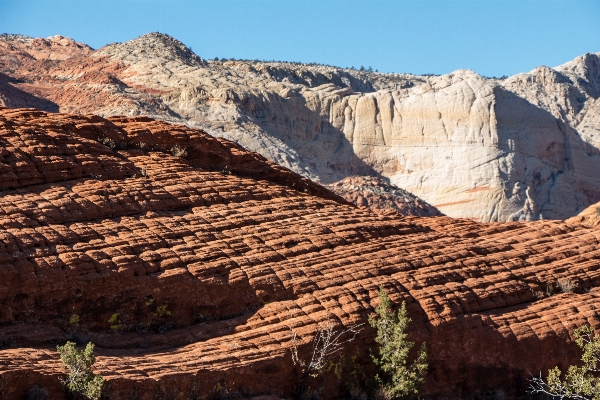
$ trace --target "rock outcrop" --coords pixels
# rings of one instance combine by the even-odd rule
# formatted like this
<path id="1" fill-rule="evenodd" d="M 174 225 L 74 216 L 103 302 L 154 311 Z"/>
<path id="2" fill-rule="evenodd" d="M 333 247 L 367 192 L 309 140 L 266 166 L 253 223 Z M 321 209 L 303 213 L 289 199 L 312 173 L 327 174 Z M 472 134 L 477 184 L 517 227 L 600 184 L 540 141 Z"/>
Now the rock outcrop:
<path id="1" fill-rule="evenodd" d="M 386 213 L 390 212 L 405 216 L 418 216 L 425 217 L 442 215 L 436 208 L 425 202 L 408 192 L 392 185 L 379 178 L 371 177 L 358 176 L 356 177 L 349 177 L 335 183 L 326 186 L 331 190 L 353 204 L 360 206 L 366 207 L 376 212 Z"/>
<path id="2" fill-rule="evenodd" d="M 592 226 L 596 226 L 600 225 L 600 203 L 596 203 L 587 208 L 577 215 L 566 220 L 567 223 L 578 225 Z"/>
<path id="3" fill-rule="evenodd" d="M 262 394 L 291 395 L 296 376 L 290 353 L 295 331 L 303 358 L 317 329 L 328 321 L 340 328 L 366 322 L 382 286 L 396 305 L 405 300 L 412 320 L 410 338 L 427 343 L 431 368 L 422 393 L 428 396 L 476 393 L 501 388 L 509 393 L 523 393 L 526 378 L 557 364 L 563 367 L 579 359 L 571 339 L 573 328 L 587 323 L 600 330 L 597 288 L 600 284 L 600 233 L 597 229 L 556 221 L 487 224 L 445 217 L 420 218 L 378 214 L 348 204 L 329 191 L 232 143 L 180 125 L 171 125 L 146 118 L 110 118 L 46 113 L 42 111 L 1 109 L 0 114 L 0 155 L 2 163 L 0 209 L 0 377 L 2 398 L 23 399 L 34 384 L 48 388 L 52 399 L 64 398 L 58 379 L 63 372 L 54 346 L 69 339 L 97 344 L 97 371 L 107 379 L 107 393 L 111 399 L 202 398 L 230 393 L 249 397 Z M 343 353 L 366 369 L 369 349 L 374 347 L 373 332 L 365 327 Z M 570 279 L 575 291 L 546 296 L 559 279 Z M 347 395 L 332 376 L 326 380 L 325 396 Z"/>
<path id="4" fill-rule="evenodd" d="M 600 179 L 595 172 L 600 168 L 600 56 L 589 53 L 557 68 L 540 67 L 504 80 L 485 78 L 465 69 L 443 76 L 418 76 L 406 74 L 384 74 L 323 66 L 276 62 L 203 60 L 180 42 L 166 35 L 153 33 L 125 43 L 114 43 L 94 52 L 86 46 L 64 38 L 36 39 L 6 35 L 0 41 L 0 103 L 11 106 L 33 106 L 44 110 L 112 115 L 144 115 L 200 127 L 215 136 L 228 138 L 308 178 L 329 184 L 351 176 L 377 176 L 419 197 L 449 216 L 489 221 L 562 219 L 575 215 L 600 199 Z"/>

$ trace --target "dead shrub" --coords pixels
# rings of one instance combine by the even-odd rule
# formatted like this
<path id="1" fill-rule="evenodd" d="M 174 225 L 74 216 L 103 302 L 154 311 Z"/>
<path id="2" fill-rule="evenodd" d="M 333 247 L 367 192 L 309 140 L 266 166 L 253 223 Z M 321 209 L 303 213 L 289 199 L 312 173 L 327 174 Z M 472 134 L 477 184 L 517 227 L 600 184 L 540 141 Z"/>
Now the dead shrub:
<path id="1" fill-rule="evenodd" d="M 112 149 L 115 149 L 116 147 L 114 140 L 108 137 L 99 137 L 98 140 L 98 142 Z"/>
<path id="2" fill-rule="evenodd" d="M 362 329 L 362 324 L 352 326 L 348 328 L 337 330 L 334 322 L 328 319 L 324 327 L 320 327 L 311 341 L 312 347 L 312 354 L 309 360 L 302 359 L 299 355 L 299 347 L 300 341 L 293 327 L 291 328 L 292 334 L 292 343 L 291 354 L 294 365 L 298 366 L 300 374 L 296 389 L 296 398 L 303 400 L 317 397 L 321 389 L 312 387 L 311 380 L 322 375 L 334 356 L 342 350 L 345 344 L 353 341 Z"/>
<path id="3" fill-rule="evenodd" d="M 557 287 L 562 293 L 573 292 L 573 291 L 575 287 L 574 282 L 567 278 L 560 278 L 557 283 Z"/>
<path id="4" fill-rule="evenodd" d="M 173 156 L 178 157 L 186 157 L 187 155 L 187 150 L 184 148 L 177 145 L 176 145 L 172 147 L 170 151 Z"/>

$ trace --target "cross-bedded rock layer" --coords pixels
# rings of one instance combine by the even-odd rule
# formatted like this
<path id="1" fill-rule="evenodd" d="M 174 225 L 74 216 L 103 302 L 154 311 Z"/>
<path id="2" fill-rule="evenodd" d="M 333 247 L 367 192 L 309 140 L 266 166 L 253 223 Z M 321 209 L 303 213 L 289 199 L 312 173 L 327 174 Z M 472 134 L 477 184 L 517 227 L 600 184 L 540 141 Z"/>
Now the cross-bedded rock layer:
<path id="1" fill-rule="evenodd" d="M 62 396 L 58 378 L 62 372 L 54 346 L 70 338 L 97 344 L 98 371 L 107 378 L 111 399 L 153 399 L 157 395 L 212 396 L 216 387 L 247 395 L 271 393 L 290 396 L 296 377 L 290 354 L 293 329 L 302 342 L 301 355 L 320 325 L 330 321 L 341 327 L 365 322 L 376 302 L 378 289 L 383 286 L 396 304 L 405 299 L 412 319 L 411 338 L 427 342 L 431 365 L 424 393 L 430 395 L 456 395 L 501 388 L 508 392 L 520 392 L 527 374 L 577 360 L 576 350 L 570 339 L 574 327 L 587 323 L 599 328 L 597 287 L 600 283 L 600 230 L 556 221 L 486 224 L 443 217 L 419 218 L 378 215 L 366 209 L 351 206 L 324 189 L 231 143 L 196 130 L 141 118 L 101 118 L 6 109 L 0 110 L 1 166 L 0 247 L 0 374 L 3 398 L 23 398 L 34 384 L 48 387 L 54 399 Z M 366 355 L 373 344 L 373 332 L 366 328 L 347 348 L 345 355 Z M 548 288 L 564 277 L 572 281 L 575 291 L 548 296 Z"/>

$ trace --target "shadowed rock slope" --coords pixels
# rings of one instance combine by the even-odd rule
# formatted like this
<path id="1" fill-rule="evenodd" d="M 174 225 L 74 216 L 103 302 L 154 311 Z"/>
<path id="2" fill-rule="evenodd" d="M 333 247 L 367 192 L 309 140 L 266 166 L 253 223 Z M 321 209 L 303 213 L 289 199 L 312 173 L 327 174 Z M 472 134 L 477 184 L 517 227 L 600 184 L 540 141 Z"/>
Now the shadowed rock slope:
<path id="1" fill-rule="evenodd" d="M 597 287 L 600 283 L 600 230 L 554 221 L 490 224 L 441 217 L 421 218 L 381 215 L 349 205 L 330 192 L 223 139 L 215 139 L 201 131 L 141 118 L 103 118 L 44 113 L 39 111 L 2 109 L 0 113 L 1 174 L 0 219 L 0 377 L 2 398 L 19 399 L 35 384 L 48 388 L 52 399 L 64 398 L 58 380 L 63 372 L 54 347 L 68 339 L 97 344 L 97 370 L 108 380 L 107 393 L 111 399 L 143 399 L 215 396 L 215 387 L 246 396 L 264 394 L 291 395 L 296 377 L 291 358 L 292 330 L 298 334 L 302 357 L 319 326 L 329 321 L 340 327 L 365 322 L 377 300 L 378 287 L 383 286 L 396 304 L 405 300 L 412 319 L 411 338 L 427 341 L 431 367 L 423 393 L 430 396 L 480 392 L 500 388 L 512 393 L 522 393 L 526 376 L 557 364 L 565 365 L 579 358 L 570 337 L 574 328 L 587 322 L 599 329 Z M 366 328 L 343 352 L 366 360 L 373 345 L 373 332 Z M 544 292 L 563 277 L 573 281 L 575 291 L 548 296 Z M 323 396 L 346 395 L 332 374 Z"/>
<path id="2" fill-rule="evenodd" d="M 447 215 L 486 221 L 565 219 L 600 201 L 600 126 L 600 55 L 589 53 L 556 68 L 542 67 L 504 79 L 486 78 L 466 69 L 441 76 L 419 76 L 411 74 L 386 74 L 318 65 L 250 60 L 205 61 L 179 41 L 165 34 L 151 33 L 124 43 L 113 43 L 95 51 L 85 45 L 63 37 L 37 39 L 15 35 L 0 36 L 0 106 L 33 107 L 49 111 L 92 113 L 102 115 L 145 115 L 201 128 L 212 135 L 228 138 L 308 178 L 327 184 L 352 176 L 377 176 L 423 199 Z"/>

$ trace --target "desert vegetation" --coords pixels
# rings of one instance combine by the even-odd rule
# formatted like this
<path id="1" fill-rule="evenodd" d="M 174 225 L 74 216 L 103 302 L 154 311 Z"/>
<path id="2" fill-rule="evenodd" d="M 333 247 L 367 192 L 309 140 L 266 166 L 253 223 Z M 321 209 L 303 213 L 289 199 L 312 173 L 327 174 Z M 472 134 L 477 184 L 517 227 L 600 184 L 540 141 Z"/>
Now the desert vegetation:
<path id="1" fill-rule="evenodd" d="M 335 356 L 339 354 L 344 348 L 344 344 L 348 343 L 354 340 L 362 328 L 360 325 L 351 327 L 347 329 L 338 330 L 332 320 L 327 320 L 324 327 L 320 327 L 310 343 L 312 347 L 312 352 L 310 358 L 304 359 L 299 355 L 299 350 L 300 342 L 296 332 L 292 327 L 292 342 L 291 355 L 292 361 L 298 368 L 299 375 L 297 385 L 295 391 L 296 398 L 303 400 L 312 398 L 319 393 L 319 389 L 313 385 L 312 379 L 318 377 L 323 374 L 328 366 L 330 366 Z"/>
<path id="2" fill-rule="evenodd" d="M 184 148 L 180 146 L 176 145 L 177 146 L 172 147 L 170 151 L 173 156 L 178 157 L 186 157 L 187 155 L 187 150 Z"/>
<path id="3" fill-rule="evenodd" d="M 57 346 L 57 350 L 66 370 L 68 371 L 67 376 L 62 382 L 66 389 L 71 393 L 82 396 L 86 399 L 93 400 L 99 400 L 102 393 L 102 388 L 105 382 L 101 375 L 94 374 L 92 368 L 95 362 L 94 350 L 94 346 L 91 342 L 87 344 L 84 350 L 79 350 L 74 342 L 68 342 L 62 346 Z"/>
<path id="4" fill-rule="evenodd" d="M 598 377 L 598 364 L 600 360 L 600 336 L 594 333 L 593 328 L 586 325 L 575 330 L 573 334 L 576 343 L 583 352 L 581 359 L 583 366 L 570 365 L 565 375 L 557 366 L 549 370 L 546 379 L 542 379 L 541 372 L 539 377 L 533 377 L 530 382 L 530 393 L 544 395 L 560 399 L 591 400 L 596 400 L 600 399 L 600 377 Z"/>
<path id="5" fill-rule="evenodd" d="M 426 346 L 423 342 L 417 351 L 412 351 L 415 343 L 408 340 L 408 329 L 411 321 L 406 309 L 406 303 L 402 302 L 396 311 L 386 291 L 380 287 L 379 298 L 380 304 L 376 307 L 374 315 L 369 318 L 369 323 L 376 333 L 375 341 L 378 345 L 378 349 L 372 349 L 370 361 L 375 368 L 367 368 L 375 373 L 367 377 L 364 367 L 358 367 L 356 356 L 347 357 L 343 352 L 345 345 L 353 341 L 362 330 L 362 326 L 358 325 L 345 329 L 336 329 L 336 325 L 330 320 L 318 330 L 310 342 L 312 351 L 310 357 L 303 359 L 299 354 L 300 340 L 292 327 L 292 362 L 299 368 L 299 376 L 295 394 L 298 399 L 319 398 L 320 388 L 316 386 L 317 379 L 329 371 L 340 380 L 350 378 L 349 382 L 343 382 L 347 387 L 350 398 L 360 400 L 370 398 L 385 400 L 404 398 L 418 395 L 420 386 L 424 383 L 428 367 Z"/>
<path id="6" fill-rule="evenodd" d="M 408 340 L 408 326 L 411 321 L 406 309 L 406 304 L 404 300 L 397 311 L 393 310 L 392 304 L 388 295 L 384 289 L 380 287 L 379 298 L 380 303 L 375 310 L 376 316 L 369 318 L 369 324 L 378 331 L 375 340 L 379 346 L 378 353 L 372 357 L 380 372 L 375 377 L 379 393 L 385 398 L 393 399 L 419 394 L 419 388 L 424 382 L 428 366 L 426 346 L 423 342 L 415 355 L 412 351 L 415 343 Z"/>

